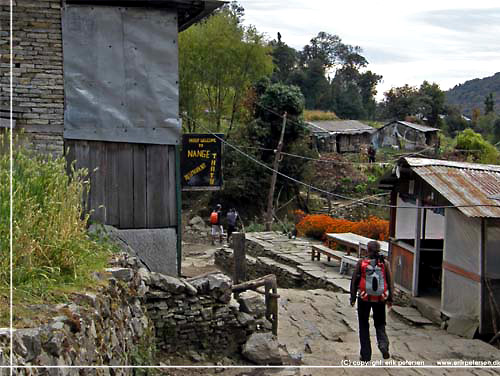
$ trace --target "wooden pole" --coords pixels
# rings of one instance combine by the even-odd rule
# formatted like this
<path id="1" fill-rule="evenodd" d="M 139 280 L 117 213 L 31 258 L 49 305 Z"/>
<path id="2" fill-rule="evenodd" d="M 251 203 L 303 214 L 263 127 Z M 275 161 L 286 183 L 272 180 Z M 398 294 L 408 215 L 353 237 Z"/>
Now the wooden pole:
<path id="1" fill-rule="evenodd" d="M 416 219 L 415 234 L 414 250 L 413 259 L 413 271 L 412 292 L 412 296 L 417 297 L 419 293 L 418 288 L 419 280 L 420 258 L 421 237 L 422 217 L 422 207 L 421 209 L 422 202 L 422 198 L 420 193 L 417 197 L 416 204 L 417 210 L 416 208 L 417 215 Z"/>
<path id="2" fill-rule="evenodd" d="M 268 196 L 267 208 L 266 219 L 266 231 L 271 231 L 271 227 L 273 215 L 273 199 L 274 193 L 277 177 L 278 166 L 281 152 L 283 146 L 283 142 L 285 130 L 287 113 L 285 112 L 283 116 L 283 120 L 281 133 L 279 142 L 277 148 L 273 165 L 273 172 L 271 180 L 271 184 Z"/>
<path id="3" fill-rule="evenodd" d="M 247 280 L 246 262 L 245 247 L 245 234 L 240 232 L 236 232 L 232 234 L 233 245 L 234 275 L 233 280 L 234 284 L 238 284 L 243 282 Z"/>

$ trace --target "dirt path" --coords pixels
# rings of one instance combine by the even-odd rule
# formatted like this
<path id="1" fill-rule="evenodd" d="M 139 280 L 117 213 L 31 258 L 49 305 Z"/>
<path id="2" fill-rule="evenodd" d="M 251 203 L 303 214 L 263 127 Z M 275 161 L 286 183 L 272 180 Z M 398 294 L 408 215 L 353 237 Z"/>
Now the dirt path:
<path id="1" fill-rule="evenodd" d="M 217 249 L 220 248 L 220 245 L 213 246 L 209 244 L 187 242 L 183 242 L 182 249 L 183 254 L 181 267 L 183 277 L 191 277 L 205 273 L 219 270 L 214 263 L 214 254 Z"/>

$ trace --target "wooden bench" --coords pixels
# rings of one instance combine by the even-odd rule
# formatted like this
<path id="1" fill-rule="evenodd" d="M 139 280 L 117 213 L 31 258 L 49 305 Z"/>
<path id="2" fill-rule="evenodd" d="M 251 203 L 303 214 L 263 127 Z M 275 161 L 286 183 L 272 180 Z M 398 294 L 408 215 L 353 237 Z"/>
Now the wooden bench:
<path id="1" fill-rule="evenodd" d="M 343 274 L 347 274 L 347 273 L 349 266 L 355 266 L 358 262 L 360 259 L 357 257 L 346 255 L 344 255 L 341 260 L 340 269 L 340 273 Z"/>
<path id="2" fill-rule="evenodd" d="M 330 261 L 332 257 L 340 262 L 344 254 L 343 252 L 337 251 L 322 245 L 312 245 L 312 249 L 311 258 L 312 261 L 316 260 L 320 261 L 320 254 L 323 254 L 327 256 L 327 260 Z"/>

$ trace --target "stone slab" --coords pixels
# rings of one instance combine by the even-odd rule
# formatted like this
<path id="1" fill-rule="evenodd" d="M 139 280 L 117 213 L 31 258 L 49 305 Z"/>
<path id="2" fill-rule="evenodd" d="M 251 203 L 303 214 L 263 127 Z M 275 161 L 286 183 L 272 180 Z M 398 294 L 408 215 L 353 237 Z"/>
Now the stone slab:
<path id="1" fill-rule="evenodd" d="M 172 276 L 177 276 L 177 237 L 175 229 L 171 228 L 163 228 L 161 229 L 144 229 L 122 230 L 117 230 L 119 238 L 132 248 L 144 264 L 152 271 Z"/>
<path id="2" fill-rule="evenodd" d="M 350 293 L 350 280 L 341 278 L 342 279 L 328 279 L 328 281 L 335 285 L 335 286 L 339 288 L 345 293 Z"/>
<path id="3" fill-rule="evenodd" d="M 462 337 L 472 339 L 474 336 L 479 326 L 478 320 L 473 320 L 465 318 L 450 318 L 448 321 L 447 331 L 452 334 L 458 335 Z"/>
<path id="4" fill-rule="evenodd" d="M 433 324 L 432 321 L 422 316 L 418 310 L 412 307 L 393 306 L 392 311 L 396 314 L 405 319 L 413 324 L 418 325 L 426 325 Z"/>

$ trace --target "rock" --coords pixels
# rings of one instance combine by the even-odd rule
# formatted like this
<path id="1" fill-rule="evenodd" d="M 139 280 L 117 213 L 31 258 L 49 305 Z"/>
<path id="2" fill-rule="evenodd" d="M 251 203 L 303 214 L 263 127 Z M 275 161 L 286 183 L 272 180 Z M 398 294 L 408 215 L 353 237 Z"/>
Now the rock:
<path id="1" fill-rule="evenodd" d="M 226 290 L 231 289 L 232 285 L 232 281 L 231 281 L 230 277 L 227 276 L 221 273 L 217 273 L 215 274 L 211 274 L 206 277 L 209 283 L 209 290 L 213 290 L 215 289 L 222 290 Z"/>
<path id="2" fill-rule="evenodd" d="M 61 332 L 55 332 L 48 341 L 44 344 L 44 348 L 47 352 L 53 356 L 59 357 L 60 356 L 63 349 L 63 343 L 65 338 L 65 334 Z"/>
<path id="3" fill-rule="evenodd" d="M 197 288 L 192 285 L 189 283 L 185 281 L 182 281 L 183 285 L 184 283 L 185 289 L 187 294 L 193 296 L 197 294 L 198 292 Z"/>
<path id="4" fill-rule="evenodd" d="M 243 347 L 242 355 L 249 360 L 259 365 L 281 365 L 282 361 L 279 348 L 279 344 L 277 338 L 270 333 L 254 333 L 249 338 Z"/>
<path id="5" fill-rule="evenodd" d="M 238 301 L 240 304 L 240 310 L 251 315 L 258 317 L 265 315 L 266 309 L 265 302 L 265 298 L 260 294 L 254 291 L 248 290 L 239 294 Z"/>
<path id="6" fill-rule="evenodd" d="M 467 318 L 455 317 L 450 317 L 447 323 L 447 331 L 452 334 L 458 335 L 469 339 L 473 338 L 479 325 L 477 320 L 472 320 Z"/>
<path id="7" fill-rule="evenodd" d="M 255 322 L 254 317 L 244 312 L 239 312 L 237 315 L 237 319 L 239 323 L 243 326 L 247 326 L 252 324 Z"/>
<path id="8" fill-rule="evenodd" d="M 41 352 L 40 333 L 40 329 L 21 329 L 15 332 L 15 336 L 17 336 L 24 345 L 26 349 L 26 354 L 24 357 L 26 362 L 29 362 L 35 359 Z"/>
<path id="9" fill-rule="evenodd" d="M 199 216 L 195 216 L 189 221 L 189 225 L 193 226 L 196 225 L 200 224 L 204 226 L 205 226 L 204 220 L 200 217 Z"/>
<path id="10" fill-rule="evenodd" d="M 151 280 L 151 284 L 165 291 L 175 293 L 181 293 L 185 291 L 186 287 L 184 283 L 180 280 L 176 278 L 159 273 L 151 272 L 150 274 Z"/>
<path id="11" fill-rule="evenodd" d="M 205 360 L 204 356 L 195 351 L 191 350 L 187 352 L 187 354 L 192 361 L 197 362 L 201 362 Z"/>
<path id="12" fill-rule="evenodd" d="M 134 275 L 134 271 L 132 269 L 126 268 L 120 268 L 117 267 L 113 268 L 109 268 L 105 269 L 107 273 L 108 272 L 111 273 L 114 278 L 127 282 L 131 281 Z"/>

